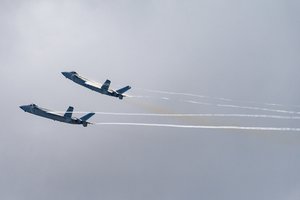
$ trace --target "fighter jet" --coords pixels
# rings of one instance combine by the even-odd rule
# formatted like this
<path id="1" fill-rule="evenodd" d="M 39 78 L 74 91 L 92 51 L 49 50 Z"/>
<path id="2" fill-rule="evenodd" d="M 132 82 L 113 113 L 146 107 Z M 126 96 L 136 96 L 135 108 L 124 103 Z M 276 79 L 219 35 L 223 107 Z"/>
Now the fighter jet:
<path id="1" fill-rule="evenodd" d="M 103 85 L 94 81 L 86 79 L 86 78 L 81 76 L 77 73 L 74 71 L 70 71 L 72 72 L 62 72 L 63 75 L 67 78 L 78 84 L 97 92 L 110 96 L 116 97 L 120 99 L 124 99 L 122 98 L 127 96 L 124 93 L 130 89 L 132 88 L 129 86 L 124 87 L 116 91 L 109 88 L 111 82 L 110 80 L 106 80 Z"/>
<path id="2" fill-rule="evenodd" d="M 52 119 L 55 121 L 58 121 L 66 123 L 75 124 L 81 124 L 85 127 L 87 127 L 88 124 L 93 124 L 90 122 L 88 122 L 86 121 L 96 113 L 89 113 L 78 119 L 79 118 L 72 117 L 72 113 L 74 109 L 72 106 L 69 106 L 69 107 L 65 113 L 66 114 L 62 115 L 58 113 L 44 108 L 38 107 L 38 106 L 34 104 L 29 104 L 31 105 L 24 105 L 19 107 L 26 112 L 27 112 L 43 117 L 47 118 Z"/>

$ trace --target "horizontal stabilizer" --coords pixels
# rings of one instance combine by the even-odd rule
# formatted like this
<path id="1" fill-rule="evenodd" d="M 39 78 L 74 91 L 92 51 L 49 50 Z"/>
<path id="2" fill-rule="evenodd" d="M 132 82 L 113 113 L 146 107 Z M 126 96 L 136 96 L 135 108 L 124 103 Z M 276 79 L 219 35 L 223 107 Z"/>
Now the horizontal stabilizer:
<path id="1" fill-rule="evenodd" d="M 129 90 L 130 89 L 132 88 L 130 86 L 126 86 L 126 87 L 120 89 L 116 91 L 118 94 L 122 94 Z"/>
<path id="2" fill-rule="evenodd" d="M 72 106 L 69 106 L 69 107 L 64 115 L 65 118 L 71 118 L 72 117 L 72 113 L 74 109 Z"/>
<path id="3" fill-rule="evenodd" d="M 103 85 L 101 87 L 102 90 L 106 90 L 106 92 L 109 88 L 111 81 L 107 79 Z"/>
<path id="4" fill-rule="evenodd" d="M 80 118 L 82 121 L 86 121 L 94 115 L 96 113 L 89 113 Z"/>

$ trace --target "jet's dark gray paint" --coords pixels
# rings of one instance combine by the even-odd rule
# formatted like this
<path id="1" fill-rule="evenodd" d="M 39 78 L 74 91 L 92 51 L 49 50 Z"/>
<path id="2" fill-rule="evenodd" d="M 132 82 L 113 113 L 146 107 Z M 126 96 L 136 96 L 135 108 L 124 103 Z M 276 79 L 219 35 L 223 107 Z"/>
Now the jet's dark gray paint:
<path id="1" fill-rule="evenodd" d="M 127 86 L 115 91 L 116 90 L 109 89 L 110 84 L 111 82 L 110 80 L 106 80 L 104 84 L 100 87 L 100 84 L 93 81 L 87 79 L 79 75 L 77 72 L 73 71 L 71 72 L 62 72 L 63 75 L 67 78 L 78 84 L 97 92 L 110 96 L 116 97 L 120 99 L 124 99 L 122 98 L 127 96 L 126 95 L 122 94 L 132 88 L 129 86 Z"/>
<path id="2" fill-rule="evenodd" d="M 75 124 L 82 124 L 85 128 L 88 124 L 92 124 L 89 122 L 86 121 L 96 113 L 89 113 L 84 116 L 80 118 L 78 118 L 72 117 L 72 113 L 74 108 L 70 106 L 64 115 L 60 115 L 60 114 L 50 110 L 44 108 L 38 107 L 38 106 L 34 104 L 29 104 L 31 105 L 24 105 L 19 107 L 26 112 L 27 112 L 43 117 L 47 118 L 52 119 L 55 121 L 58 121 L 66 123 Z"/>

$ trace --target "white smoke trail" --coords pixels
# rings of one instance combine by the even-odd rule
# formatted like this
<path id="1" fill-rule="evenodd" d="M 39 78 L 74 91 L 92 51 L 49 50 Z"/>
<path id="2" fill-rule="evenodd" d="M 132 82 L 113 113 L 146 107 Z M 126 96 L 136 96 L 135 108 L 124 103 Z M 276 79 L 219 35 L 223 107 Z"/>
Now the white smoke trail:
<path id="1" fill-rule="evenodd" d="M 207 98 L 213 98 L 211 97 L 202 95 L 187 93 L 174 92 L 166 91 L 157 90 L 147 89 L 138 88 L 136 89 L 144 90 L 144 91 L 157 93 L 164 94 L 179 95 L 190 96 L 194 97 Z M 221 101 L 221 99 L 224 100 L 232 101 L 230 99 L 220 98 Z M 220 99 L 218 98 L 215 99 Z"/>
<path id="2" fill-rule="evenodd" d="M 234 105 L 220 104 L 216 104 L 216 106 L 223 107 L 239 108 L 242 109 L 257 110 L 262 111 L 275 112 L 279 113 L 294 114 L 300 114 L 300 112 L 298 112 L 286 110 L 272 109 L 259 107 L 243 106 Z"/>
<path id="3" fill-rule="evenodd" d="M 265 115 L 245 114 L 211 114 L 191 113 L 129 113 L 111 112 L 93 112 L 100 115 L 106 115 L 125 116 L 143 116 L 162 117 L 234 117 L 253 118 L 261 118 L 280 119 L 286 119 L 299 120 L 300 116 L 291 116 L 271 115 Z M 85 114 L 89 112 L 78 111 L 74 111 L 76 112 L 71 112 L 69 113 L 81 114 Z M 55 111 L 53 112 L 60 113 L 66 113 L 63 111 Z"/>
<path id="4" fill-rule="evenodd" d="M 159 90 L 148 89 L 136 88 L 142 90 L 143 90 L 148 92 L 164 94 L 179 95 L 181 95 L 193 97 L 204 98 L 217 100 L 231 102 L 249 103 L 254 104 L 259 104 L 269 106 L 286 107 L 294 107 L 299 108 L 300 106 L 300 105 L 287 105 L 275 103 L 264 103 L 252 101 L 243 101 L 235 100 L 227 98 L 219 97 L 214 97 L 202 95 L 190 93 L 186 93 L 176 92 L 167 91 Z"/>
<path id="5" fill-rule="evenodd" d="M 157 99 L 166 100 L 170 100 L 170 98 L 166 97 L 156 97 L 152 96 L 140 95 L 126 95 L 126 97 L 132 98 L 136 98 L 151 99 Z"/>
<path id="6" fill-rule="evenodd" d="M 134 98 L 153 98 L 151 96 L 139 95 L 128 95 L 125 97 Z"/>
<path id="7" fill-rule="evenodd" d="M 263 131 L 282 131 L 287 132 L 285 131 L 294 132 L 300 132 L 300 128 L 295 128 L 275 127 L 252 127 L 232 126 L 209 126 L 191 125 L 187 125 L 169 124 L 165 124 L 145 123 L 129 123 L 109 122 L 100 122 L 98 123 L 94 123 L 92 124 L 99 125 L 111 125 L 130 126 L 142 126 L 157 127 L 161 127 L 180 128 L 199 129 L 219 129 L 238 130 L 244 130 Z"/>
<path id="8" fill-rule="evenodd" d="M 191 100 L 183 100 L 183 102 L 195 104 L 206 105 L 212 106 L 215 105 L 215 104 L 204 102 L 195 101 Z"/>
<path id="9" fill-rule="evenodd" d="M 299 115 L 300 113 L 300 112 L 287 110 L 277 109 L 265 108 L 261 107 L 243 106 L 227 104 L 215 104 L 203 102 L 201 102 L 190 100 L 184 100 L 183 102 L 195 104 L 204 105 L 214 106 L 221 107 L 226 107 L 242 109 L 253 110 L 265 111 L 272 112 L 283 113 L 288 114 L 292 114 Z"/>

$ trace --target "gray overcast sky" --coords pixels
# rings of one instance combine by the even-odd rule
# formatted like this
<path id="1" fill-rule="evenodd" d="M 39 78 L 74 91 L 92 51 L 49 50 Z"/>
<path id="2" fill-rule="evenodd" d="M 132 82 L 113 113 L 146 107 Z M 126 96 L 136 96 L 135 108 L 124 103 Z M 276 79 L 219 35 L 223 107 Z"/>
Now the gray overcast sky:
<path id="1" fill-rule="evenodd" d="M 55 122 L 24 113 L 19 109 L 19 105 L 33 103 L 56 110 L 64 110 L 71 104 L 79 111 L 135 112 L 158 113 L 182 113 L 267 114 L 284 115 L 288 114 L 248 108 L 255 107 L 277 110 L 300 111 L 300 107 L 290 105 L 300 105 L 299 85 L 300 61 L 300 3 L 296 0 L 198 0 L 179 1 L 163 0 L 141 1 L 95 1 L 91 0 L 63 1 L 18 1 L 0 0 L 0 43 L 1 101 L 2 105 L 0 143 L 0 199 L 71 199 L 105 199 L 109 200 L 122 199 L 231 199 L 298 200 L 300 196 L 300 133 L 280 132 L 214 130 L 119 126 L 91 126 L 86 128 Z M 299 120 L 285 120 L 246 118 L 174 118 L 109 116 L 97 115 L 91 119 L 96 122 L 126 122 L 167 123 L 193 125 L 224 125 L 278 127 L 299 127 Z M 102 82 L 108 78 L 112 80 L 112 88 L 129 84 L 133 87 L 129 94 L 148 96 L 152 98 L 127 98 L 122 101 L 89 91 L 64 78 L 59 72 L 74 70 L 92 79 Z M 147 92 L 141 88 L 196 94 L 231 99 L 234 101 Z M 190 100 L 207 103 L 212 105 L 196 104 L 185 102 Z M 283 104 L 287 106 L 271 106 L 263 103 Z"/>

